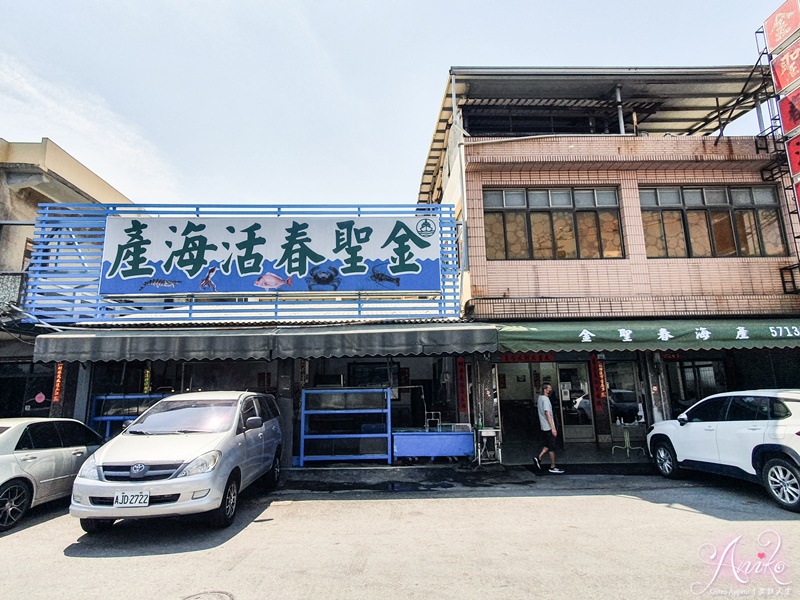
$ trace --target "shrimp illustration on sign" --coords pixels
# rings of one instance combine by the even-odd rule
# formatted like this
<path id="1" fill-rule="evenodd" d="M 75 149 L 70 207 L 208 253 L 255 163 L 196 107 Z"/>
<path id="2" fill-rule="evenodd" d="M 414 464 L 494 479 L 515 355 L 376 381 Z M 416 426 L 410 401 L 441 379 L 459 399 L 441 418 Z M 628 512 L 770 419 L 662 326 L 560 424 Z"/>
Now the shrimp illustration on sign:
<path id="1" fill-rule="evenodd" d="M 291 286 L 293 276 L 291 275 L 285 280 L 274 273 L 268 272 L 259 277 L 253 284 L 257 287 L 261 287 L 265 290 L 276 289 L 284 285 Z"/>
<path id="2" fill-rule="evenodd" d="M 395 277 L 388 274 L 385 270 L 385 268 L 388 263 L 379 263 L 372 267 L 369 278 L 371 280 L 380 286 L 386 288 L 390 288 L 390 284 L 399 287 L 400 283 L 399 277 Z"/>
<path id="3" fill-rule="evenodd" d="M 200 283 L 200 289 L 206 289 L 211 288 L 215 293 L 217 290 L 216 286 L 212 280 L 213 276 L 219 268 L 213 266 L 208 269 L 208 271 L 205 276 Z"/>
<path id="4" fill-rule="evenodd" d="M 152 286 L 157 288 L 161 287 L 168 288 L 173 288 L 183 282 L 176 280 L 167 280 L 155 278 L 146 281 L 140 286 L 139 291 L 142 291 L 145 287 Z"/>

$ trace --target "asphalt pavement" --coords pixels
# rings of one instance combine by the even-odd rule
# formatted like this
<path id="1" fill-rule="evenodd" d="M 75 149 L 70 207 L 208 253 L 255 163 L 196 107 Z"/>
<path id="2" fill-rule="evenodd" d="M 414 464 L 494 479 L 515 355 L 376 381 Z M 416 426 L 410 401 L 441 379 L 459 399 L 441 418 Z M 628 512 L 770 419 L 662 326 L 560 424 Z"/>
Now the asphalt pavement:
<path id="1" fill-rule="evenodd" d="M 676 482 L 652 475 L 587 474 L 539 475 L 524 466 L 483 465 L 477 469 L 437 464 L 405 467 L 371 467 L 344 465 L 338 469 L 288 470 L 277 490 L 266 494 L 253 487 L 242 492 L 236 522 L 225 530 L 210 529 L 200 517 L 118 521 L 110 531 L 88 536 L 68 513 L 68 502 L 60 501 L 35 508 L 19 527 L 0 536 L 0 600 L 306 600 L 443 599 L 464 600 L 624 598 L 649 599 L 730 596 L 790 596 L 800 594 L 794 583 L 800 563 L 800 519 L 770 502 L 761 486 L 728 479 L 693 476 Z M 719 570 L 712 556 L 726 558 Z"/>

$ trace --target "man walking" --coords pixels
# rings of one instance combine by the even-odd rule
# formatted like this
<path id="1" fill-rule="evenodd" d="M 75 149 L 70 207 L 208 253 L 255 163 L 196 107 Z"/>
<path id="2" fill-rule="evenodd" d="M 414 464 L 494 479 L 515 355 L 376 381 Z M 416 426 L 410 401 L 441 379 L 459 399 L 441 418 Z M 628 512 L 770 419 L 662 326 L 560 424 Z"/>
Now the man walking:
<path id="1" fill-rule="evenodd" d="M 555 460 L 555 444 L 557 432 L 553 418 L 553 411 L 551 402 L 549 397 L 553 390 L 552 385 L 545 383 L 542 389 L 542 394 L 538 397 L 537 404 L 538 417 L 544 440 L 544 445 L 538 456 L 534 458 L 534 462 L 537 469 L 541 470 L 541 466 L 540 462 L 544 455 L 549 452 L 550 460 L 550 465 L 549 472 L 555 474 L 562 474 L 564 471 L 556 467 Z"/>

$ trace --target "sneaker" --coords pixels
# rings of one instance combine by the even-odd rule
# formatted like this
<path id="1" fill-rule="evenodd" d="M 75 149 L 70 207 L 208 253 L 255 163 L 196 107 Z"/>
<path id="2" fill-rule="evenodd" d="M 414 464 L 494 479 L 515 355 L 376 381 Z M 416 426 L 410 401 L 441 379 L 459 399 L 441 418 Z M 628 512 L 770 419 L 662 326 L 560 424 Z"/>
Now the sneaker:
<path id="1" fill-rule="evenodd" d="M 541 466 L 538 458 L 537 457 L 533 457 L 533 461 L 534 465 L 537 470 L 541 471 Z"/>
<path id="2" fill-rule="evenodd" d="M 555 467 L 552 467 L 549 469 L 549 473 L 558 474 L 562 474 L 565 472 L 564 471 L 560 469 Z"/>

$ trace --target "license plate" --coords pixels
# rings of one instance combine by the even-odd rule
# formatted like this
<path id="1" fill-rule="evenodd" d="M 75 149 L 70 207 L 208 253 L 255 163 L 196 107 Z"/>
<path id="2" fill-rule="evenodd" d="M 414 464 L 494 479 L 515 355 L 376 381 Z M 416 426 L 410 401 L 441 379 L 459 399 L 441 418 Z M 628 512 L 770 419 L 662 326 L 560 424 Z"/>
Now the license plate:
<path id="1" fill-rule="evenodd" d="M 144 491 L 135 493 L 125 492 L 117 492 L 114 497 L 114 507 L 140 507 L 149 505 L 149 491 Z"/>

